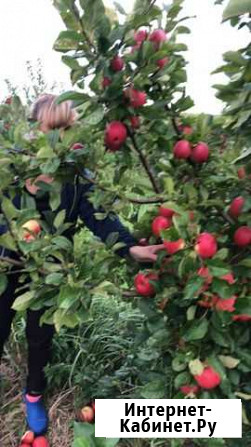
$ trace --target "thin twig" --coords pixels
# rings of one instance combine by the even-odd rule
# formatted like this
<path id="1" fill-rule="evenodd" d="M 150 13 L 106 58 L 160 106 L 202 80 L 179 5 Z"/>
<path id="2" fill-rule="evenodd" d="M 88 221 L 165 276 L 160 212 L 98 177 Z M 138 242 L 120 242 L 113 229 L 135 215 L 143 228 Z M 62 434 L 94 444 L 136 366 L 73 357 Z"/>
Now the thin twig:
<path id="1" fill-rule="evenodd" d="M 7 262 L 9 264 L 20 267 L 24 266 L 24 263 L 13 259 L 12 258 L 0 256 L 0 261 Z"/>
<path id="2" fill-rule="evenodd" d="M 122 297 L 129 298 L 134 298 L 140 296 L 135 292 L 137 291 L 126 291 L 122 292 Z"/>
<path id="3" fill-rule="evenodd" d="M 136 139 L 134 135 L 128 127 L 128 133 L 131 139 L 133 146 L 135 150 L 138 154 L 141 162 L 152 184 L 155 193 L 160 194 L 161 192 L 156 180 L 152 173 L 152 172 L 148 163 L 148 161 L 140 149 L 137 143 Z"/>
<path id="4" fill-rule="evenodd" d="M 182 133 L 179 128 L 178 124 L 177 124 L 175 116 L 173 116 L 172 110 L 170 108 L 166 103 L 165 108 L 171 115 L 171 119 L 173 127 L 176 133 L 179 138 L 181 137 Z"/>
<path id="5" fill-rule="evenodd" d="M 152 204 L 163 203 L 169 199 L 162 197 L 151 197 L 142 199 L 140 198 L 132 198 L 120 195 L 121 194 L 116 193 L 118 198 L 128 201 L 135 204 Z M 80 171 L 78 169 L 78 172 L 79 176 L 91 184 L 95 185 L 98 188 L 105 192 L 107 192 L 115 194 L 115 191 L 109 189 L 101 185 L 96 181 L 86 176 Z"/>

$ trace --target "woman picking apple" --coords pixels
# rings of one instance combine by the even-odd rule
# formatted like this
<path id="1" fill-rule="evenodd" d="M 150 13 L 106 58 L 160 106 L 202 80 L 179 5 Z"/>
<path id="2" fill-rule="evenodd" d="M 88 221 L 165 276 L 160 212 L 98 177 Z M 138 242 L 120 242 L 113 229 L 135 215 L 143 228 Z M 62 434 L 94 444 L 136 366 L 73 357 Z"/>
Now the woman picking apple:
<path id="1" fill-rule="evenodd" d="M 118 233 L 118 242 L 122 242 L 124 246 L 116 251 L 122 257 L 130 256 L 138 262 L 154 262 L 157 258 L 157 252 L 162 249 L 164 245 L 140 246 L 134 238 L 121 223 L 117 216 L 108 217 L 100 221 L 95 218 L 96 210 L 89 200 L 87 195 L 94 186 L 82 183 L 79 178 L 78 181 L 62 184 L 61 201 L 58 211 L 65 210 L 67 222 L 72 224 L 71 229 L 67 231 L 67 237 L 71 237 L 74 233 L 74 229 L 79 217 L 89 229 L 105 243 L 109 234 L 114 232 Z M 43 324 L 41 327 L 39 323 L 44 309 L 37 311 L 28 310 L 26 332 L 28 347 L 28 374 L 24 398 L 28 428 L 37 435 L 44 433 L 48 427 L 48 416 L 43 401 L 43 394 L 46 384 L 44 369 L 50 359 L 51 346 L 54 329 L 53 325 Z M 46 134 L 53 129 L 64 129 L 72 125 L 76 119 L 76 114 L 69 101 L 57 105 L 55 95 L 45 94 L 38 99 L 33 108 L 32 119 L 39 123 L 39 129 Z M 0 359 L 3 352 L 4 345 L 9 335 L 13 318 L 15 314 L 12 305 L 16 298 L 16 293 L 19 283 L 20 274 L 14 266 L 11 277 L 6 289 L 0 298 Z M 54 178 L 44 175 L 40 175 L 33 181 L 27 178 L 24 193 L 35 197 L 37 210 L 41 216 L 49 210 L 49 195 L 40 191 L 37 182 L 52 183 Z M 23 225 L 23 239 L 28 242 L 33 240 L 42 229 L 37 221 L 32 220 Z M 17 195 L 14 200 L 15 207 L 20 208 L 21 198 Z M 7 232 L 7 226 L 0 225 L 0 234 Z M 10 252 L 7 256 L 18 259 L 18 253 Z"/>

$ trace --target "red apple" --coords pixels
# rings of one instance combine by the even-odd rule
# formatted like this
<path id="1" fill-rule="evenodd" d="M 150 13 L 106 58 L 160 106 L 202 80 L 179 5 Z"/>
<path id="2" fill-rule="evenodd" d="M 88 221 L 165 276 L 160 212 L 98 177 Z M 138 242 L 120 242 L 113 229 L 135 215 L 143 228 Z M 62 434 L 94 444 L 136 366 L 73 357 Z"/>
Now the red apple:
<path id="1" fill-rule="evenodd" d="M 237 218 L 241 214 L 243 207 L 245 203 L 245 199 L 243 197 L 239 196 L 240 197 L 236 197 L 232 202 L 229 208 L 229 213 L 232 217 Z"/>
<path id="2" fill-rule="evenodd" d="M 23 224 L 22 227 L 24 231 L 23 232 L 23 239 L 27 242 L 29 242 L 35 240 L 36 236 L 37 235 L 41 232 L 41 228 L 39 224 L 36 220 L 30 220 Z"/>
<path id="3" fill-rule="evenodd" d="M 137 44 L 141 44 L 147 39 L 148 35 L 147 31 L 142 29 L 143 30 L 139 30 L 134 33 L 134 39 L 136 43 Z"/>
<path id="4" fill-rule="evenodd" d="M 238 314 L 240 315 L 235 315 L 231 318 L 235 321 L 240 321 L 244 322 L 251 321 L 251 315 L 245 314 Z"/>
<path id="5" fill-rule="evenodd" d="M 209 157 L 209 149 L 208 145 L 202 142 L 200 143 L 192 149 L 191 158 L 194 162 L 199 163 L 203 163 L 207 161 Z"/>
<path id="6" fill-rule="evenodd" d="M 184 126 L 183 127 L 183 134 L 186 135 L 191 135 L 193 132 L 193 128 L 191 126 L 187 125 L 186 125 Z"/>
<path id="7" fill-rule="evenodd" d="M 191 148 L 190 143 L 186 140 L 179 140 L 175 145 L 173 149 L 174 157 L 178 159 L 186 159 L 190 157 L 191 153 Z"/>
<path id="8" fill-rule="evenodd" d="M 31 445 L 32 444 L 23 443 L 19 446 L 22 447 L 30 447 Z"/>
<path id="9" fill-rule="evenodd" d="M 151 281 L 155 281 L 159 280 L 157 275 L 152 273 L 148 274 L 138 273 L 140 274 L 137 274 L 134 280 L 134 284 L 137 291 L 139 295 L 147 297 L 150 296 L 154 296 L 156 292 L 154 286 L 149 282 Z"/>
<path id="10" fill-rule="evenodd" d="M 195 215 L 194 211 L 189 211 L 189 219 L 190 221 L 194 221 L 195 217 Z"/>
<path id="11" fill-rule="evenodd" d="M 21 441 L 22 445 L 25 444 L 31 445 L 33 442 L 35 437 L 33 432 L 31 431 L 26 431 L 26 433 L 22 436 Z"/>
<path id="12" fill-rule="evenodd" d="M 192 394 L 197 394 L 199 391 L 199 387 L 196 385 L 184 385 L 180 387 L 180 391 L 185 395 Z"/>
<path id="13" fill-rule="evenodd" d="M 110 78 L 106 77 L 104 77 L 102 81 L 102 85 L 103 89 L 104 89 L 109 86 L 112 82 Z"/>
<path id="14" fill-rule="evenodd" d="M 91 405 L 95 413 L 95 400 L 94 403 L 93 401 Z"/>
<path id="15" fill-rule="evenodd" d="M 159 216 L 155 218 L 152 223 L 152 231 L 155 236 L 159 237 L 162 230 L 170 228 L 172 226 L 172 222 L 171 219 L 161 216 Z"/>
<path id="16" fill-rule="evenodd" d="M 129 98 L 130 104 L 130 106 L 136 109 L 136 108 L 140 108 L 142 106 L 146 103 L 147 96 L 145 92 L 141 91 L 131 88 L 130 88 L 125 91 L 125 96 Z"/>
<path id="17" fill-rule="evenodd" d="M 242 167 L 240 167 L 237 171 L 237 172 L 239 179 L 244 179 L 246 176 L 246 171 L 244 166 Z"/>
<path id="18" fill-rule="evenodd" d="M 84 145 L 80 143 L 76 143 L 71 146 L 71 150 L 79 150 L 84 149 Z"/>
<path id="19" fill-rule="evenodd" d="M 131 116 L 129 119 L 131 123 L 132 128 L 134 129 L 138 129 L 140 126 L 140 117 L 138 116 Z"/>
<path id="20" fill-rule="evenodd" d="M 212 234 L 205 232 L 206 233 L 201 233 L 197 238 L 197 242 L 195 246 L 195 250 L 198 255 L 203 259 L 211 258 L 216 254 L 217 250 L 217 242 L 215 238 Z"/>
<path id="21" fill-rule="evenodd" d="M 32 447 L 49 447 L 49 444 L 47 439 L 43 436 L 38 436 L 40 437 L 35 438 L 34 443 L 33 441 Z"/>
<path id="22" fill-rule="evenodd" d="M 212 283 L 213 278 L 210 274 L 208 267 L 202 266 L 204 267 L 202 267 L 197 271 L 198 275 L 204 278 L 205 278 L 207 283 L 210 284 Z"/>
<path id="23" fill-rule="evenodd" d="M 199 386 L 204 389 L 212 389 L 218 386 L 221 382 L 221 378 L 219 374 L 210 366 L 206 366 L 201 374 L 195 375 L 194 377 Z"/>
<path id="24" fill-rule="evenodd" d="M 242 248 L 243 247 L 245 247 L 251 244 L 251 227 L 246 226 L 242 226 L 235 231 L 234 236 L 234 241 L 236 245 Z"/>
<path id="25" fill-rule="evenodd" d="M 232 273 L 229 273 L 221 277 L 221 279 L 226 281 L 231 285 L 235 283 L 235 281 L 234 277 Z"/>
<path id="26" fill-rule="evenodd" d="M 123 59 L 119 56 L 118 55 L 114 56 L 114 57 L 111 62 L 111 69 L 115 72 L 121 71 L 124 67 L 124 63 Z"/>
<path id="27" fill-rule="evenodd" d="M 122 122 L 118 121 L 113 121 L 107 125 L 105 135 L 105 143 L 108 148 L 113 151 L 117 150 L 122 146 L 125 141 L 127 137 L 127 131 L 126 127 Z"/>
<path id="28" fill-rule="evenodd" d="M 149 37 L 149 41 L 153 42 L 155 49 L 159 49 L 161 44 L 167 40 L 167 36 L 166 32 L 162 29 L 156 29 L 151 33 Z"/>
<path id="29" fill-rule="evenodd" d="M 90 423 L 94 421 L 94 409 L 90 406 L 86 406 L 82 408 L 80 412 L 80 419 L 82 422 L 86 422 Z"/>
<path id="30" fill-rule="evenodd" d="M 160 206 L 159 211 L 159 215 L 165 217 L 172 218 L 175 213 L 176 212 L 169 208 L 167 208 L 164 206 Z"/>
<path id="31" fill-rule="evenodd" d="M 235 296 L 227 299 L 218 298 L 217 302 L 215 304 L 215 309 L 219 311 L 233 312 L 235 311 L 235 307 L 234 307 L 236 300 L 237 297 Z"/>
<path id="32" fill-rule="evenodd" d="M 34 179 L 30 179 L 30 178 L 25 181 L 25 185 L 28 190 L 30 193 L 35 195 L 40 188 L 37 184 L 39 182 L 41 182 L 49 184 L 53 183 L 54 180 L 53 177 L 51 177 L 45 174 L 41 174 Z"/>
<path id="33" fill-rule="evenodd" d="M 174 254 L 179 251 L 183 249 L 185 246 L 185 241 L 182 239 L 180 239 L 176 241 L 165 241 L 164 239 L 164 245 L 166 249 L 168 254 L 170 255 Z"/>
<path id="34" fill-rule="evenodd" d="M 169 60 L 169 59 L 170 58 L 166 57 L 158 60 L 157 61 L 156 63 L 159 68 L 162 69 L 168 64 Z"/>

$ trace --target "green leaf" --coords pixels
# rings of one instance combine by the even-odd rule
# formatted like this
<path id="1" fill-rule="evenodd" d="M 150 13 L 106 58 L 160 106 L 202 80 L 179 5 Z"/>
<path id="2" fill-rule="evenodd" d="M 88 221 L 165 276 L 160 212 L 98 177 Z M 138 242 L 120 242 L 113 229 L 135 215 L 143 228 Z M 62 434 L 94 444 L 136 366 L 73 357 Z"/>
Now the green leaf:
<path id="1" fill-rule="evenodd" d="M 53 318 L 53 322 L 55 326 L 57 332 L 64 326 L 71 328 L 72 328 L 76 327 L 79 323 L 78 317 L 77 317 L 76 313 L 70 313 L 66 314 L 65 311 L 66 310 L 59 309 L 54 313 Z"/>
<path id="2" fill-rule="evenodd" d="M 185 370 L 187 366 L 187 365 L 184 361 L 184 359 L 182 355 L 178 355 L 173 359 L 172 364 L 172 369 L 177 372 L 180 372 Z"/>
<path id="3" fill-rule="evenodd" d="M 42 146 L 37 153 L 37 158 L 40 159 L 49 159 L 55 155 L 53 151 L 52 147 L 48 146 Z"/>
<path id="4" fill-rule="evenodd" d="M 14 251 L 16 250 L 16 245 L 14 240 L 9 232 L 8 232 L 3 235 L 0 236 L 0 246 L 1 246 L 7 249 Z"/>
<path id="5" fill-rule="evenodd" d="M 193 322 L 186 325 L 185 332 L 183 336 L 184 340 L 187 341 L 191 341 L 203 339 L 206 334 L 208 330 L 208 326 L 209 324 L 206 318 L 202 319 L 204 320 L 198 321 L 199 320 Z"/>
<path id="6" fill-rule="evenodd" d="M 27 309 L 30 305 L 35 295 L 35 291 L 29 291 L 19 296 L 14 302 L 11 308 L 17 311 L 23 311 Z"/>
<path id="7" fill-rule="evenodd" d="M 112 2 L 114 3 L 114 5 L 120 14 L 125 15 L 127 15 L 124 9 L 120 3 L 116 1 Z"/>
<path id="8" fill-rule="evenodd" d="M 224 299 L 229 298 L 233 296 L 233 287 L 230 285 L 229 285 L 227 281 L 216 278 L 215 277 L 212 283 L 212 291 L 219 296 Z"/>
<path id="9" fill-rule="evenodd" d="M 78 104 L 79 105 L 85 102 L 90 100 L 90 97 L 86 94 L 78 92 L 72 91 L 68 91 L 58 96 L 56 103 L 59 104 L 65 101 L 76 101 Z"/>
<path id="10" fill-rule="evenodd" d="M 204 366 L 202 362 L 198 359 L 196 359 L 189 362 L 189 369 L 192 375 L 199 375 L 203 372 L 204 368 Z"/>
<path id="11" fill-rule="evenodd" d="M 105 243 L 109 249 L 110 248 L 113 247 L 116 242 L 117 242 L 119 235 L 119 233 L 117 232 L 113 232 L 109 234 L 105 242 Z"/>
<path id="12" fill-rule="evenodd" d="M 98 31 L 100 34 L 100 28 L 103 32 L 103 28 L 104 18 L 106 18 L 104 4 L 102 0 L 80 0 L 81 5 L 84 10 L 84 15 L 82 19 L 83 27 L 84 25 L 85 30 L 92 32 L 94 31 L 92 30 Z M 109 32 L 108 28 L 107 31 Z M 102 31 L 101 34 L 103 34 Z"/>
<path id="13" fill-rule="evenodd" d="M 55 51 L 59 51 L 66 52 L 72 50 L 76 50 L 82 42 L 82 40 L 83 36 L 79 33 L 75 31 L 71 30 L 61 31 L 55 42 L 53 47 Z"/>
<path id="14" fill-rule="evenodd" d="M 62 56 L 62 61 L 69 67 L 73 70 L 81 70 L 82 68 L 77 60 L 70 56 L 66 55 Z"/>
<path id="15" fill-rule="evenodd" d="M 11 200 L 5 197 L 3 197 L 1 203 L 1 205 L 2 209 L 8 220 L 10 220 L 10 221 L 15 218 L 18 217 L 19 213 L 19 211 L 20 210 L 16 209 Z"/>
<path id="16" fill-rule="evenodd" d="M 197 276 L 196 278 L 191 278 L 188 282 L 184 290 L 184 296 L 183 300 L 189 300 L 193 299 L 197 297 L 199 292 L 201 288 L 204 283 L 204 279 L 201 277 Z"/>
<path id="17" fill-rule="evenodd" d="M 56 245 L 59 248 L 66 251 L 71 251 L 73 248 L 73 246 L 70 240 L 67 238 L 63 236 L 55 236 L 57 237 L 53 238 L 52 243 Z"/>
<path id="18" fill-rule="evenodd" d="M 175 29 L 175 33 L 184 34 L 190 34 L 191 32 L 189 28 L 185 26 L 179 26 Z"/>
<path id="19" fill-rule="evenodd" d="M 223 19 L 225 20 L 248 13 L 251 13 L 251 1 L 249 0 L 230 0 L 228 4 L 223 13 Z"/>
<path id="20" fill-rule="evenodd" d="M 212 260 L 208 260 L 207 265 L 209 268 L 212 275 L 217 277 L 221 277 L 225 275 L 231 271 L 231 269 L 222 262 L 222 261 L 218 259 L 214 259 Z"/>
<path id="21" fill-rule="evenodd" d="M 7 276 L 1 273 L 0 276 L 0 295 L 2 295 L 4 291 L 5 291 L 8 284 L 8 281 Z"/>
<path id="22" fill-rule="evenodd" d="M 71 285 L 65 285 L 60 288 L 59 296 L 58 294 L 57 300 L 58 306 L 62 309 L 67 310 L 73 305 L 80 299 L 81 291 L 79 288 L 70 286 Z"/>
<path id="23" fill-rule="evenodd" d="M 65 210 L 61 210 L 57 215 L 53 223 L 54 225 L 57 229 L 64 223 L 66 215 L 66 211 Z"/>
<path id="24" fill-rule="evenodd" d="M 174 383 L 175 388 L 177 389 L 181 387 L 183 385 L 185 385 L 190 382 L 191 378 L 190 374 L 187 372 L 182 372 L 176 376 Z"/>
<path id="25" fill-rule="evenodd" d="M 246 65 L 247 61 L 245 59 L 242 55 L 240 51 L 229 51 L 225 53 L 224 52 L 223 58 L 224 56 L 224 60 L 228 62 L 232 62 L 240 66 Z"/>
<path id="26" fill-rule="evenodd" d="M 75 437 L 80 438 L 89 438 L 95 435 L 95 426 L 87 423 L 80 423 L 74 422 L 74 433 Z"/>
<path id="27" fill-rule="evenodd" d="M 239 298 L 236 302 L 235 306 L 237 313 L 242 314 L 246 314 L 251 316 L 251 297 L 246 297 L 244 298 Z"/>
<path id="28" fill-rule="evenodd" d="M 220 355 L 218 356 L 221 362 L 225 367 L 229 369 L 233 369 L 237 367 L 240 362 L 240 360 L 232 357 L 230 356 Z"/>
<path id="29" fill-rule="evenodd" d="M 98 124 L 103 120 L 105 113 L 105 112 L 102 106 L 96 108 L 95 111 L 87 115 L 82 121 L 84 125 L 96 126 Z"/>
<path id="30" fill-rule="evenodd" d="M 142 387 L 140 391 L 141 396 L 146 399 L 153 399 L 153 398 L 157 399 L 161 399 L 165 397 L 165 385 L 164 381 L 160 380 L 152 382 L 151 382 Z"/>
<path id="31" fill-rule="evenodd" d="M 45 279 L 45 283 L 51 285 L 58 285 L 62 284 L 62 279 L 63 281 L 64 275 L 61 273 L 52 273 L 48 275 L 47 275 Z"/>
<path id="32" fill-rule="evenodd" d="M 92 447 L 93 445 L 93 444 L 92 442 L 91 444 L 89 439 L 81 438 L 75 438 L 73 443 L 73 447 Z"/>

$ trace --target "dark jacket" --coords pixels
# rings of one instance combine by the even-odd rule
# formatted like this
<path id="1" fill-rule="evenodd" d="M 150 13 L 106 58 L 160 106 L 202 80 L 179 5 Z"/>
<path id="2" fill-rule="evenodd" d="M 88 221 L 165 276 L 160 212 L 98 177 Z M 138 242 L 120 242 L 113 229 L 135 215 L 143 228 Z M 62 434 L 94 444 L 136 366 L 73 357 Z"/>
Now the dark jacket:
<path id="1" fill-rule="evenodd" d="M 63 185 L 61 193 L 61 201 L 59 209 L 57 211 L 65 210 L 66 214 L 65 223 L 73 223 L 73 227 L 67 232 L 67 236 L 70 237 L 74 234 L 74 225 L 79 217 L 91 231 L 104 242 L 105 242 L 110 233 L 119 233 L 116 242 L 120 242 L 126 245 L 115 252 L 122 257 L 128 256 L 129 248 L 137 244 L 136 240 L 122 224 L 117 216 L 111 213 L 105 219 L 101 220 L 96 219 L 95 213 L 100 212 L 104 212 L 103 208 L 95 209 L 88 198 L 88 195 L 94 186 L 89 183 L 83 184 L 76 180 L 75 184 L 67 183 Z M 37 204 L 37 208 L 41 215 L 49 209 L 48 197 L 46 198 L 36 199 Z M 14 205 L 18 208 L 20 208 L 20 197 L 16 196 L 13 201 Z M 7 225 L 0 225 L 0 234 L 3 234 L 8 231 Z M 5 251 L 4 255 L 7 255 L 6 250 Z"/>

